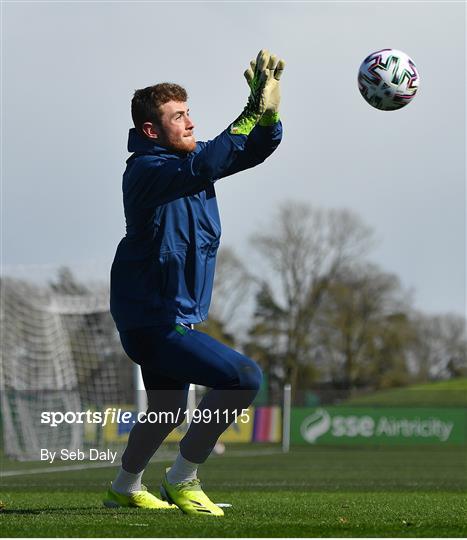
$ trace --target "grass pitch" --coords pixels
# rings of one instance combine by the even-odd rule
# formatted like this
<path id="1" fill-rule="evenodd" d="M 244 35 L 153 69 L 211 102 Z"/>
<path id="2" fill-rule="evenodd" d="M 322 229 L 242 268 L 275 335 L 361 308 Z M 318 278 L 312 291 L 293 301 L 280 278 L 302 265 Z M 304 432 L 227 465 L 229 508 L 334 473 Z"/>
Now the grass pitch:
<path id="1" fill-rule="evenodd" d="M 467 536 L 467 461 L 465 448 L 443 447 L 340 448 L 322 447 L 295 447 L 287 455 L 268 447 L 262 455 L 260 445 L 248 447 L 252 455 L 246 455 L 245 448 L 231 445 L 224 456 L 211 458 L 199 471 L 205 488 L 214 501 L 232 503 L 224 518 L 187 517 L 177 510 L 165 514 L 133 509 L 107 509 L 102 506 L 101 499 L 117 468 L 99 468 L 71 471 L 45 472 L 51 468 L 47 465 L 10 463 L 3 459 L 2 468 L 7 475 L 13 469 L 25 474 L 2 477 L 1 498 L 4 506 L 0 513 L 0 536 L 5 537 L 238 537 L 461 537 Z M 144 474 L 144 481 L 155 493 L 167 462 L 152 463 Z M 30 467 L 45 469 L 43 473 L 27 473 Z"/>
<path id="2" fill-rule="evenodd" d="M 347 400 L 346 405 L 376 406 L 415 407 L 467 407 L 467 378 L 463 377 L 444 381 L 440 381 L 420 384 L 397 388 L 393 388 L 372 392 L 366 395 L 360 395 Z"/>

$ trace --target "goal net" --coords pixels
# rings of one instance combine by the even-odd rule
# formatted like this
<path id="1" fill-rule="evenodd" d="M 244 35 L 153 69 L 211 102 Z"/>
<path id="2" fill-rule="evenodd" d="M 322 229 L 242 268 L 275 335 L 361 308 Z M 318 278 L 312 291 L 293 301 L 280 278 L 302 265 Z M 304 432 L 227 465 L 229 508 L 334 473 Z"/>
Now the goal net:
<path id="1" fill-rule="evenodd" d="M 100 410 L 117 403 L 133 403 L 134 397 L 132 366 L 122 350 L 109 310 L 109 292 L 106 284 L 84 286 L 76 284 L 69 270 L 61 269 L 58 282 L 40 285 L 16 278 L 4 277 L 1 282 L 1 346 L 0 369 L 1 411 L 5 455 L 18 459 L 40 459 L 40 449 L 45 448 L 54 451 L 64 448 L 72 450 L 91 445 L 99 447 L 103 430 L 93 429 L 93 424 L 64 421 L 55 427 L 41 421 L 43 412 L 52 411 L 65 413 L 73 411 Z"/>
<path id="2" fill-rule="evenodd" d="M 41 449 L 59 453 L 63 449 L 70 451 L 93 449 L 122 451 L 138 412 L 145 409 L 145 393 L 138 367 L 129 360 L 122 348 L 118 333 L 109 311 L 109 282 L 92 283 L 89 279 L 79 280 L 66 268 L 60 269 L 56 280 L 51 280 L 51 268 L 45 269 L 45 277 L 32 281 L 30 276 L 38 276 L 33 267 L 23 272 L 15 272 L 13 277 L 4 276 L 1 280 L 0 326 L 1 330 L 0 368 L 1 418 L 4 454 L 12 458 L 22 460 L 41 460 Z M 249 424 L 235 423 L 223 434 L 221 440 L 228 444 L 253 442 L 280 443 L 282 439 L 282 409 L 259 395 L 250 412 Z M 130 418 L 125 424 L 111 416 L 107 423 L 89 421 L 89 417 L 77 418 L 76 413 L 101 413 L 101 420 L 105 410 L 129 412 Z M 187 428 L 185 422 L 167 437 L 164 453 L 181 439 Z M 188 408 L 194 409 L 202 397 L 205 387 L 191 387 Z M 58 422 L 54 426 L 49 413 L 53 413 Z"/>

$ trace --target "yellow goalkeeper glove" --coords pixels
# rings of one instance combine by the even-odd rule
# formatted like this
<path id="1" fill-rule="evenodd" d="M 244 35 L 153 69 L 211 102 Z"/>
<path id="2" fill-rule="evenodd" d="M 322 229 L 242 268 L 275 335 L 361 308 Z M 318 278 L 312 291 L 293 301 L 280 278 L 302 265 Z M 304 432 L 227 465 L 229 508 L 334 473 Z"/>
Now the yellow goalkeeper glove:
<path id="1" fill-rule="evenodd" d="M 271 125 L 275 123 L 279 120 L 279 110 L 281 95 L 279 82 L 285 67 L 285 61 L 282 59 L 278 59 L 276 55 L 270 55 L 269 51 L 262 49 L 259 54 L 256 61 L 252 60 L 249 67 L 244 74 L 252 94 L 259 93 L 259 98 L 262 105 L 263 112 L 259 121 L 260 125 Z M 258 86 L 258 80 L 262 82 Z"/>
<path id="2" fill-rule="evenodd" d="M 276 55 L 271 55 L 267 49 L 262 49 L 258 54 L 256 60 L 252 60 L 249 67 L 244 74 L 251 91 L 247 104 L 240 116 L 234 122 L 231 127 L 231 133 L 248 135 L 258 122 L 262 125 L 271 125 L 277 122 L 279 118 L 278 112 L 280 101 L 280 93 L 279 80 L 282 74 L 285 64 L 284 60 L 277 60 Z"/>

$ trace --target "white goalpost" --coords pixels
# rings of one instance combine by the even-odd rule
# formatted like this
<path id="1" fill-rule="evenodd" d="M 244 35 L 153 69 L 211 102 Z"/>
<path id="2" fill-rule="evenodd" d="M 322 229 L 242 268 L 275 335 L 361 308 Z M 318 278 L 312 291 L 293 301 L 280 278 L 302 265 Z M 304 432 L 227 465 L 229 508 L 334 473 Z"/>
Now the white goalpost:
<path id="1" fill-rule="evenodd" d="M 282 431 L 282 449 L 285 453 L 289 452 L 290 448 L 290 433 L 291 411 L 291 384 L 284 384 L 283 400 L 283 404 L 282 423 L 283 428 Z"/>

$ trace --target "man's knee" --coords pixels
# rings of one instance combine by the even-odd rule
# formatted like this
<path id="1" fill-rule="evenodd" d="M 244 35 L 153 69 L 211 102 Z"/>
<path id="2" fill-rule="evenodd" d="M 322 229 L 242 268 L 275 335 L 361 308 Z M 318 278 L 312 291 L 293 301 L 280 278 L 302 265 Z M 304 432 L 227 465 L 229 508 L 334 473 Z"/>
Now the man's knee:
<path id="1" fill-rule="evenodd" d="M 239 367 L 239 379 L 240 387 L 244 389 L 252 390 L 258 392 L 260 388 L 263 376 L 261 369 L 256 362 L 246 358 Z"/>

